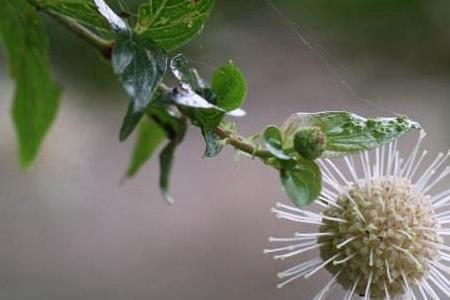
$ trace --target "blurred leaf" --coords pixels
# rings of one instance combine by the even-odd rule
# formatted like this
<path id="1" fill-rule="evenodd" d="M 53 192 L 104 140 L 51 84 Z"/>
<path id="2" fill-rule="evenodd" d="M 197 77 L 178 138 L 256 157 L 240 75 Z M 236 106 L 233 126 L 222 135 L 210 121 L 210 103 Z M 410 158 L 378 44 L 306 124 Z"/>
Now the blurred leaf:
<path id="1" fill-rule="evenodd" d="M 292 161 L 282 162 L 280 172 L 281 180 L 286 192 L 295 205 L 299 207 L 305 206 L 311 203 L 319 196 L 322 185 L 321 174 L 320 169 L 315 162 L 307 160 L 300 160 L 296 161 Z"/>
<path id="2" fill-rule="evenodd" d="M 169 191 L 170 185 L 170 176 L 175 152 L 176 148 L 183 140 L 187 130 L 187 123 L 185 119 L 177 117 L 173 112 L 169 111 L 170 107 L 163 105 L 167 104 L 161 99 L 165 97 L 164 93 L 157 93 L 154 100 L 147 109 L 148 116 L 164 130 L 169 141 L 160 153 L 159 157 L 160 163 L 160 188 L 162 196 L 169 204 L 173 204 L 173 201 Z"/>
<path id="3" fill-rule="evenodd" d="M 282 135 L 280 129 L 274 126 L 268 126 L 264 131 L 262 136 L 264 145 L 267 149 L 270 152 L 276 157 L 283 160 L 288 160 L 293 158 L 284 152 L 283 147 Z"/>
<path id="4" fill-rule="evenodd" d="M 119 140 L 122 141 L 126 140 L 128 137 L 133 132 L 137 125 L 140 121 L 145 112 L 146 111 L 134 111 L 134 103 L 130 102 L 128 106 L 127 111 L 124 118 L 123 119 L 119 135 Z"/>
<path id="5" fill-rule="evenodd" d="M 174 154 L 177 146 L 176 142 L 170 141 L 164 148 L 161 152 L 159 156 L 160 160 L 160 187 L 161 193 L 164 199 L 168 204 L 173 205 L 173 199 L 170 194 L 170 178 L 173 161 Z"/>
<path id="6" fill-rule="evenodd" d="M 127 17 L 131 17 L 133 13 L 128 3 L 126 1 L 128 0 L 116 0 L 116 5 L 118 9 L 119 11 L 120 9 L 119 16 L 123 15 Z"/>
<path id="7" fill-rule="evenodd" d="M 165 51 L 157 46 L 149 39 L 143 38 L 134 33 L 123 20 L 110 9 L 103 0 L 94 0 L 100 12 L 107 20 L 116 34 L 116 44 L 113 50 L 112 57 L 112 62 L 114 71 L 119 77 L 126 92 L 133 98 L 123 122 L 119 137 L 121 141 L 125 140 L 132 132 L 139 122 L 152 98 L 166 71 L 168 57 Z"/>
<path id="8" fill-rule="evenodd" d="M 231 62 L 229 64 L 219 67 L 214 74 L 212 79 L 211 90 L 215 93 L 217 97 L 217 101 L 215 104 L 219 107 L 227 111 L 232 111 L 239 108 L 244 102 L 247 93 L 247 89 L 246 82 L 244 77 L 238 68 Z"/>
<path id="9" fill-rule="evenodd" d="M 100 30 L 109 32 L 110 30 L 108 24 L 97 10 L 95 5 L 92 0 L 34 0 L 34 2 L 38 4 L 38 6 L 52 13 L 62 15 L 70 18 L 74 20 L 83 25 L 94 28 Z"/>
<path id="10" fill-rule="evenodd" d="M 321 157 L 335 157 L 353 153 L 378 147 L 391 141 L 397 138 L 411 129 L 421 129 L 419 124 L 405 117 L 389 118 L 377 118 L 367 119 L 352 113 L 346 112 L 322 112 L 318 113 L 300 113 L 294 114 L 285 121 L 283 133 L 285 140 L 284 148 L 292 148 L 294 136 L 299 129 L 318 126 L 324 134 L 326 139 L 325 150 Z"/>
<path id="11" fill-rule="evenodd" d="M 170 194 L 170 178 L 173 161 L 176 148 L 182 141 L 186 133 L 187 125 L 185 120 L 179 119 L 164 113 L 160 111 L 157 118 L 154 119 L 160 124 L 164 126 L 169 135 L 170 139 L 169 143 L 167 144 L 161 152 L 159 157 L 160 159 L 160 187 L 163 198 L 170 204 L 173 204 L 173 200 Z"/>
<path id="12" fill-rule="evenodd" d="M 127 172 L 127 176 L 131 177 L 135 175 L 143 165 L 145 162 L 149 160 L 156 149 L 166 138 L 166 134 L 164 130 L 157 124 L 153 120 L 149 120 L 145 118 L 141 120 L 139 127 L 139 132 L 134 148 L 129 166 Z"/>
<path id="13" fill-rule="evenodd" d="M 3 41 L 6 47 L 10 64 L 11 75 L 16 80 L 16 88 L 12 110 L 12 115 L 19 141 L 21 162 L 23 167 L 28 167 L 36 157 L 41 144 L 57 113 L 60 93 L 60 89 L 51 77 L 48 59 L 48 38 L 40 19 L 33 7 L 23 0 L 15 0 L 3 2 L 0 11 L 0 31 L 3 36 Z"/>
<path id="14" fill-rule="evenodd" d="M 177 116 L 175 112 L 170 111 L 170 107 L 166 106 L 162 99 L 166 96 L 162 93 L 157 93 L 154 98 L 154 99 L 147 109 L 147 115 L 159 125 L 163 128 L 167 136 L 170 140 L 179 139 L 181 143 L 181 141 L 185 131 L 184 126 L 180 125 L 187 122 L 184 119 L 182 120 Z"/>
<path id="15" fill-rule="evenodd" d="M 214 4 L 214 0 L 148 0 L 148 3 L 141 5 L 138 11 L 138 21 L 136 27 L 136 31 L 143 36 L 151 39 L 157 44 L 167 50 L 173 50 L 182 46 L 188 42 L 201 32 L 206 21 Z"/>

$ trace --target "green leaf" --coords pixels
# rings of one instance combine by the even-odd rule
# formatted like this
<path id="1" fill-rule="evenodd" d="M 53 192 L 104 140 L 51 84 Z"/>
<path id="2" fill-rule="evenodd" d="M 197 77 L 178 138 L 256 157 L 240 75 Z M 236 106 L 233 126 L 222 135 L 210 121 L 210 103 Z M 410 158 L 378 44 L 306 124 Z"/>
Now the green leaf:
<path id="1" fill-rule="evenodd" d="M 16 87 L 12 111 L 12 116 L 16 129 L 19 142 L 21 162 L 23 167 L 28 167 L 36 157 L 42 142 L 56 116 L 59 104 L 59 99 L 61 92 L 57 84 L 53 81 L 50 71 L 47 48 L 48 48 L 48 38 L 40 19 L 33 7 L 23 0 L 15 0 L 3 2 L 0 11 L 0 30 L 9 57 L 11 74 L 16 82 Z"/>
<path id="2" fill-rule="evenodd" d="M 124 123 L 128 124 L 128 130 L 122 130 L 120 136 L 120 140 L 125 140 L 138 123 L 151 100 L 166 71 L 167 57 L 166 53 L 161 49 L 156 47 L 151 41 L 142 39 L 134 34 L 118 34 L 116 41 L 116 45 L 113 50 L 112 61 L 114 71 L 119 77 L 125 90 L 132 98 L 131 106 Z"/>
<path id="3" fill-rule="evenodd" d="M 162 196 L 169 204 L 173 204 L 173 201 L 170 195 L 170 177 L 173 161 L 173 159 L 176 148 L 183 140 L 187 130 L 187 124 L 186 119 L 176 117 L 168 111 L 168 107 L 163 105 L 166 104 L 160 99 L 166 96 L 162 93 L 158 93 L 155 100 L 151 104 L 147 110 L 147 115 L 164 130 L 169 141 L 160 153 L 159 157 L 160 163 L 160 188 Z"/>
<path id="4" fill-rule="evenodd" d="M 162 80 L 167 68 L 168 57 L 165 51 L 154 44 L 151 40 L 141 37 L 133 32 L 124 21 L 111 10 L 103 0 L 94 0 L 100 12 L 110 24 L 117 37 L 115 46 L 112 55 L 112 62 L 114 71 L 118 76 L 126 92 L 133 98 L 123 122 L 119 137 L 121 141 L 125 140 L 131 133 L 138 124 L 157 89 Z"/>
<path id="5" fill-rule="evenodd" d="M 293 140 L 297 131 L 304 128 L 317 127 L 325 134 L 325 150 L 320 157 L 336 157 L 345 155 L 378 147 L 395 139 L 412 129 L 421 129 L 419 124 L 405 117 L 389 118 L 375 118 L 367 119 L 352 113 L 346 112 L 322 112 L 318 113 L 300 113 L 294 114 L 287 119 L 283 127 L 284 145 L 286 149 L 293 147 Z"/>
<path id="6" fill-rule="evenodd" d="M 157 117 L 154 116 L 155 120 L 156 121 L 165 128 L 170 140 L 161 152 L 159 156 L 160 162 L 160 189 L 163 197 L 169 204 L 173 204 L 173 200 L 170 194 L 170 178 L 173 162 L 175 151 L 177 147 L 182 141 L 186 133 L 187 127 L 186 121 L 181 119 L 174 118 L 165 112 L 159 111 Z"/>
<path id="7" fill-rule="evenodd" d="M 181 91 L 174 95 L 174 101 L 178 104 L 190 107 L 182 110 L 193 120 L 194 125 L 201 127 L 203 136 L 206 144 L 205 157 L 213 157 L 220 153 L 223 147 L 223 141 L 213 131 L 218 127 L 224 118 L 226 109 L 215 105 L 221 101 L 213 91 L 207 88 L 204 82 L 200 77 L 195 69 L 189 66 L 189 60 L 180 54 L 171 59 L 170 67 L 173 74 L 179 81 L 181 85 Z M 234 90 L 237 84 L 242 82 L 238 80 L 229 80 L 230 85 L 228 90 L 221 86 L 231 77 L 235 78 L 236 67 L 228 65 L 219 68 L 215 75 L 216 79 L 216 86 L 223 97 L 222 102 L 227 103 L 224 99 L 232 94 L 226 95 L 227 92 Z M 233 107 L 229 106 L 235 116 L 245 114 L 245 112 L 235 110 Z"/>
<path id="8" fill-rule="evenodd" d="M 293 158 L 284 152 L 283 147 L 282 134 L 279 128 L 274 126 L 268 126 L 264 131 L 262 136 L 264 145 L 267 149 L 270 152 L 276 157 L 279 159 L 284 160 L 289 160 Z"/>
<path id="9" fill-rule="evenodd" d="M 164 199 L 169 205 L 173 205 L 173 199 L 170 194 L 170 178 L 173 161 L 174 154 L 177 146 L 177 142 L 171 141 L 164 148 L 159 155 L 160 165 L 160 187 L 161 193 Z"/>
<path id="10" fill-rule="evenodd" d="M 210 13 L 214 4 L 214 0 L 148 0 L 148 3 L 144 4 L 139 7 L 137 24 L 135 30 L 141 35 L 151 39 L 157 44 L 167 50 L 173 50 L 182 46 L 191 40 L 202 31 L 204 24 Z"/>
<path id="11" fill-rule="evenodd" d="M 179 95 L 175 95 L 174 99 L 176 103 L 181 105 L 200 108 L 213 108 L 220 111 L 226 111 L 226 115 L 237 117 L 241 117 L 245 115 L 245 111 L 240 108 L 229 111 L 223 108 L 216 106 L 217 100 L 217 96 L 213 93 L 211 89 L 207 88 L 205 83 L 198 73 L 196 69 L 189 66 L 189 60 L 181 54 L 179 54 L 173 58 L 170 63 L 170 68 L 173 74 L 178 80 L 180 82 L 182 91 L 179 91 Z"/>
<path id="12" fill-rule="evenodd" d="M 301 207 L 305 206 L 313 202 L 320 194 L 321 188 L 322 186 L 321 173 L 320 169 L 314 161 L 306 160 L 299 160 L 297 161 L 293 161 L 281 162 L 280 177 L 285 190 L 289 197 L 296 206 Z"/>
<path id="13" fill-rule="evenodd" d="M 202 134 L 204 138 L 206 146 L 205 153 L 204 151 L 204 156 L 208 158 L 211 158 L 218 155 L 221 151 L 223 148 L 225 144 L 223 140 L 213 131 L 206 132 L 202 129 Z"/>
<path id="14" fill-rule="evenodd" d="M 108 23 L 105 20 L 97 10 L 95 5 L 92 0 L 33 0 L 37 5 L 46 11 L 68 17 L 74 20 L 83 25 L 102 31 L 108 32 L 110 31 Z"/>
<path id="15" fill-rule="evenodd" d="M 139 132 L 134 148 L 129 166 L 127 172 L 127 176 L 131 177 L 135 175 L 143 165 L 145 162 L 149 160 L 156 149 L 166 138 L 166 134 L 163 128 L 157 124 L 152 120 L 146 118 L 141 120 L 139 128 Z"/>
<path id="16" fill-rule="evenodd" d="M 244 103 L 247 93 L 247 88 L 245 79 L 243 75 L 237 67 L 231 62 L 229 64 L 219 67 L 214 74 L 212 80 L 211 86 L 211 90 L 216 94 L 217 98 L 216 105 L 221 108 L 227 111 L 232 111 L 239 108 Z"/>

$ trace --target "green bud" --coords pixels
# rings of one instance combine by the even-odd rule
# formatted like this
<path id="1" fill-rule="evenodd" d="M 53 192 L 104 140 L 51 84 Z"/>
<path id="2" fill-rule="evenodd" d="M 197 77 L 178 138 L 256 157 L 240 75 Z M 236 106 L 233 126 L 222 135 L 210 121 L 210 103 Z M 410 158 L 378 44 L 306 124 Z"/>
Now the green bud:
<path id="1" fill-rule="evenodd" d="M 313 160 L 321 156 L 325 150 L 326 140 L 326 136 L 318 126 L 312 127 L 303 128 L 297 131 L 294 137 L 294 147 L 297 152 L 304 158 L 308 160 Z"/>

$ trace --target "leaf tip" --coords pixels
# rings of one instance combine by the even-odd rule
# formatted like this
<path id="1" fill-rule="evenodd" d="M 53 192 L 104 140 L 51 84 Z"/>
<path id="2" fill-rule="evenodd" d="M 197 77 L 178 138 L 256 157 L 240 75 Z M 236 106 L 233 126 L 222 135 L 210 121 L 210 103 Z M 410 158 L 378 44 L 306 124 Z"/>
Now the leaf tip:
<path id="1" fill-rule="evenodd" d="M 33 165 L 35 158 L 30 157 L 22 155 L 20 159 L 20 165 L 21 169 L 25 171 L 30 169 Z"/>
<path id="2" fill-rule="evenodd" d="M 165 201 L 169 206 L 173 206 L 174 205 L 174 201 L 172 197 L 168 191 L 166 190 L 161 190 L 161 192 L 162 196 Z"/>

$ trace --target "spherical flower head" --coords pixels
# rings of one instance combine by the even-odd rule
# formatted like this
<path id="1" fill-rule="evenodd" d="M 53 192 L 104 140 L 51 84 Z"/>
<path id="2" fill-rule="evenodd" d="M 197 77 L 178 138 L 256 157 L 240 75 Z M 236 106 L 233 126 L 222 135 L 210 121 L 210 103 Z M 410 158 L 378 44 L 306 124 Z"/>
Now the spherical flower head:
<path id="1" fill-rule="evenodd" d="M 326 260 L 336 255 L 352 258 L 345 261 L 336 261 L 325 268 L 332 274 L 341 273 L 335 280 L 346 289 L 351 289 L 354 283 L 358 281 L 355 290 L 355 294 L 366 295 L 367 284 L 370 280 L 370 295 L 372 299 L 385 299 L 385 281 L 387 277 L 386 287 L 391 297 L 404 294 L 405 281 L 411 286 L 416 286 L 415 280 L 422 280 L 429 272 L 428 261 L 436 261 L 440 255 L 438 245 L 442 243 L 442 238 L 436 232 L 440 227 L 431 208 L 429 197 L 418 193 L 415 186 L 407 178 L 377 178 L 361 181 L 351 185 L 345 194 L 338 197 L 337 203 L 342 209 L 333 206 L 325 209 L 323 215 L 331 218 L 323 219 L 324 224 L 320 226 L 319 233 L 335 232 L 335 236 L 324 236 L 319 238 L 321 259 Z M 358 207 L 363 218 L 352 208 L 355 203 Z M 332 218 L 346 221 L 339 223 L 331 219 Z"/>
<path id="2" fill-rule="evenodd" d="M 365 299 L 417 299 L 419 294 L 424 299 L 441 299 L 438 295 L 439 291 L 450 298 L 450 280 L 445 276 L 450 274 L 450 266 L 445 264 L 450 261 L 450 247 L 445 245 L 443 236 L 450 234 L 450 229 L 444 227 L 450 223 L 450 213 L 444 209 L 450 207 L 450 189 L 433 194 L 433 189 L 450 174 L 450 167 L 442 168 L 449 155 L 439 154 L 427 168 L 420 169 L 427 152 L 420 153 L 419 149 L 424 136 L 421 135 L 417 144 L 406 159 L 402 159 L 396 148 L 396 142 L 375 150 L 373 162 L 368 152 L 362 153 L 358 160 L 361 164 L 361 168 L 357 168 L 353 157 L 345 157 L 346 171 L 339 169 L 330 159 L 320 160 L 325 185 L 316 204 L 323 208 L 320 212 L 310 211 L 278 203 L 273 211 L 278 217 L 299 223 L 311 225 L 317 226 L 317 232 L 296 232 L 293 237 L 281 238 L 269 238 L 272 242 L 288 244 L 281 247 L 265 250 L 266 253 L 274 253 L 274 259 L 283 259 L 298 256 L 311 251 L 318 251 L 318 257 L 300 263 L 277 274 L 284 281 L 277 286 L 281 287 L 301 277 L 308 278 L 325 269 L 332 275 L 331 279 L 316 296 L 313 300 L 323 300 L 335 286 L 341 286 L 346 293 L 343 299 L 348 300 L 357 295 Z"/>

